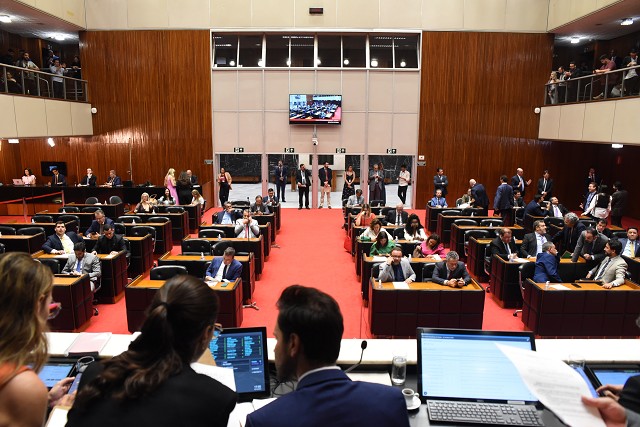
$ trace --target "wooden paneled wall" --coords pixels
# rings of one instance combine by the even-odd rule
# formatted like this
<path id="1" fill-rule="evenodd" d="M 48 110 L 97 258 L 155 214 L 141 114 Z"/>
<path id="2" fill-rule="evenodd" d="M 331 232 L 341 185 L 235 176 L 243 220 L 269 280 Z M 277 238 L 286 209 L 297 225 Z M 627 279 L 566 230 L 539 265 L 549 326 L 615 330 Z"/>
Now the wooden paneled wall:
<path id="1" fill-rule="evenodd" d="M 92 167 L 100 180 L 106 180 L 109 169 L 115 169 L 123 180 L 129 177 L 128 171 L 132 171 L 134 181 L 138 183 L 148 181 L 161 185 L 168 169 L 172 167 L 178 171 L 192 169 L 202 183 L 212 179 L 211 167 L 204 164 L 204 159 L 212 159 L 210 60 L 210 32 L 204 31 L 131 31 L 87 32 L 81 33 L 81 50 L 84 78 L 89 81 L 89 101 L 99 112 L 93 116 L 94 138 L 56 138 L 56 147 L 50 148 L 43 139 L 21 140 L 20 145 L 8 145 L 4 140 L 0 147 L 2 155 L 0 162 L 2 182 L 21 175 L 24 166 L 32 167 L 39 180 L 40 161 L 66 161 L 71 182 L 81 179 L 88 167 Z"/>
<path id="2" fill-rule="evenodd" d="M 634 180 L 631 172 L 617 165 L 618 160 L 623 163 L 639 158 L 640 148 L 628 147 L 616 152 L 608 145 L 543 141 L 538 140 L 538 116 L 532 110 L 543 103 L 543 86 L 548 76 L 552 59 L 553 36 L 548 34 L 485 33 L 460 32 L 425 32 L 423 36 L 420 122 L 418 155 L 425 155 L 427 166 L 417 168 L 417 206 L 422 207 L 433 194 L 433 176 L 437 166 L 443 167 L 450 183 L 448 200 L 450 204 L 467 191 L 469 178 L 473 178 L 486 186 L 492 204 L 500 175 L 513 176 L 517 167 L 522 167 L 532 183 L 526 197 L 529 201 L 536 191 L 535 186 L 544 169 L 549 169 L 556 184 L 556 194 L 568 208 L 577 209 L 583 189 L 583 181 L 590 166 L 595 164 L 609 184 L 618 179 L 630 185 Z M 627 213 L 640 218 L 640 203 L 631 201 Z"/>

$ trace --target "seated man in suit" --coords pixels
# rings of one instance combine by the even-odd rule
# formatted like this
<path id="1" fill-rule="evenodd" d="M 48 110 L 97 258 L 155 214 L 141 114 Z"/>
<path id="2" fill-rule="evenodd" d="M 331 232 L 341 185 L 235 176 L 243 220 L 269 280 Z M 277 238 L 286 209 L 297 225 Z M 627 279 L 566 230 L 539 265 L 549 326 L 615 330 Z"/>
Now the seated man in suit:
<path id="1" fill-rule="evenodd" d="M 601 263 L 588 272 L 586 278 L 604 282 L 603 283 L 602 288 L 608 289 L 622 285 L 625 281 L 625 276 L 627 269 L 627 264 L 620 255 L 622 249 L 622 245 L 618 239 L 611 239 L 606 243 L 605 248 L 606 257 L 601 262 Z"/>
<path id="2" fill-rule="evenodd" d="M 397 247 L 392 250 L 391 255 L 385 262 L 380 265 L 379 278 L 382 282 L 402 282 L 411 283 L 416 280 L 416 275 L 407 259 L 403 257 L 402 247 Z"/>
<path id="3" fill-rule="evenodd" d="M 121 178 L 117 176 L 115 170 L 110 170 L 109 174 L 109 178 L 105 184 L 106 187 L 114 187 L 121 186 L 122 184 Z"/>
<path id="4" fill-rule="evenodd" d="M 404 210 L 404 206 L 401 202 L 397 204 L 395 209 L 388 212 L 384 220 L 385 225 L 390 225 L 403 226 L 406 224 L 408 217 L 408 213 Z"/>
<path id="5" fill-rule="evenodd" d="M 223 257 L 215 257 L 208 268 L 205 274 L 205 281 L 226 281 L 233 282 L 240 277 L 241 277 L 243 269 L 242 264 L 238 261 L 234 259 L 235 255 L 235 249 L 232 247 L 227 247 L 224 252 Z"/>
<path id="6" fill-rule="evenodd" d="M 459 255 L 454 251 L 449 251 L 446 256 L 445 261 L 437 262 L 432 274 L 431 281 L 454 288 L 458 287 L 462 287 L 468 284 L 471 280 L 468 272 L 463 262 L 459 261 Z"/>
<path id="7" fill-rule="evenodd" d="M 262 196 L 259 195 L 255 197 L 255 203 L 250 206 L 251 213 L 257 215 L 270 214 L 271 212 L 269 208 L 264 202 Z"/>
<path id="8" fill-rule="evenodd" d="M 572 262 L 577 262 L 579 257 L 582 256 L 587 262 L 589 264 L 593 265 L 602 261 L 605 257 L 604 248 L 609 239 L 604 234 L 598 233 L 594 228 L 589 228 L 582 232 L 579 238 L 571 258 Z"/>
<path id="9" fill-rule="evenodd" d="M 259 237 L 260 233 L 259 225 L 257 221 L 251 218 L 251 212 L 246 208 L 243 212 L 243 217 L 236 220 L 235 225 L 235 229 L 236 237 L 246 238 Z"/>
<path id="10" fill-rule="evenodd" d="M 546 233 L 546 225 L 543 220 L 537 220 L 533 223 L 534 231 L 535 232 L 526 234 L 523 239 L 519 252 L 519 256 L 523 258 L 535 257 L 544 250 L 542 248 L 547 241 L 551 241 L 551 236 Z"/>
<path id="11" fill-rule="evenodd" d="M 92 253 L 93 255 L 102 254 L 115 255 L 119 252 L 123 251 L 127 252 L 126 245 L 122 236 L 115 234 L 115 232 L 113 224 L 104 224 L 104 234 L 99 237 Z"/>
<path id="12" fill-rule="evenodd" d="M 640 257 L 640 242 L 638 238 L 638 228 L 632 226 L 627 229 L 627 238 L 619 239 L 622 246 L 622 250 L 621 255 L 631 258 Z"/>
<path id="13" fill-rule="evenodd" d="M 350 208 L 355 207 L 359 207 L 363 205 L 365 201 L 363 196 L 362 195 L 362 189 L 357 189 L 355 193 L 355 195 L 351 195 L 347 200 L 346 208 Z"/>
<path id="14" fill-rule="evenodd" d="M 551 216 L 559 218 L 563 218 L 569 212 L 561 203 L 560 205 L 557 197 L 551 197 L 550 204 L 548 207 L 548 212 L 549 216 Z"/>
<path id="15" fill-rule="evenodd" d="M 499 231 L 499 236 L 492 240 L 489 247 L 490 251 L 491 257 L 496 254 L 509 259 L 517 258 L 517 248 L 515 244 L 512 239 L 512 230 L 508 228 L 501 228 Z"/>
<path id="16" fill-rule="evenodd" d="M 276 305 L 279 311 L 274 333 L 277 341 L 275 348 L 275 362 L 278 380 L 285 381 L 298 378 L 297 388 L 247 416 L 246 427 L 278 427 L 301 426 L 311 427 L 328 426 L 336 427 L 363 426 L 408 427 L 409 423 L 405 400 L 399 389 L 391 386 L 351 380 L 336 364 L 344 331 L 343 318 L 338 304 L 334 298 L 314 288 L 293 285 L 283 291 Z"/>
<path id="17" fill-rule="evenodd" d="M 446 200 L 443 196 L 442 194 L 442 190 L 441 189 L 437 189 L 435 194 L 434 196 L 428 203 L 430 206 L 438 208 L 444 208 L 448 207 Z"/>
<path id="18" fill-rule="evenodd" d="M 85 233 L 85 236 L 90 237 L 93 239 L 97 239 L 104 231 L 104 226 L 107 224 L 114 224 L 113 220 L 107 218 L 102 210 L 99 209 L 94 212 L 94 219 L 92 223 Z"/>
<path id="19" fill-rule="evenodd" d="M 599 219 L 596 225 L 596 231 L 600 234 L 602 234 L 608 238 L 612 238 L 613 234 L 612 230 L 607 227 L 608 224 L 606 219 Z"/>
<path id="20" fill-rule="evenodd" d="M 223 207 L 224 209 L 220 212 L 216 214 L 214 222 L 216 224 L 234 224 L 238 218 L 237 211 L 233 208 L 231 202 L 225 202 Z"/>
<path id="21" fill-rule="evenodd" d="M 536 217 L 543 217 L 549 215 L 548 211 L 544 207 L 544 197 L 540 194 L 536 194 L 533 199 L 525 208 L 525 216 L 530 215 Z"/>
<path id="22" fill-rule="evenodd" d="M 96 177 L 93 173 L 91 168 L 87 168 L 87 174 L 83 177 L 79 185 L 84 186 L 95 187 L 96 185 L 97 178 Z"/>
<path id="23" fill-rule="evenodd" d="M 82 242 L 82 238 L 78 236 L 75 232 L 66 232 L 66 227 L 64 221 L 57 221 L 55 227 L 55 234 L 49 236 L 47 240 L 42 247 L 43 251 L 48 254 L 71 254 L 75 243 Z"/>
<path id="24" fill-rule="evenodd" d="M 197 176 L 193 174 L 191 170 L 187 170 L 186 173 L 186 174 L 190 181 L 192 185 L 198 185 L 198 183 Z"/>
<path id="25" fill-rule="evenodd" d="M 101 276 L 101 267 L 99 258 L 91 253 L 86 253 L 85 242 L 79 242 L 74 245 L 73 253 L 69 255 L 67 262 L 62 271 L 63 274 L 78 275 L 88 274 L 90 279 L 90 284 L 92 293 L 95 289 L 98 278 Z"/>
<path id="26" fill-rule="evenodd" d="M 585 225 L 580 222 L 578 216 L 570 211 L 564 218 L 565 227 L 552 238 L 554 244 L 558 245 L 558 243 L 562 243 L 561 249 L 563 251 L 572 253 L 575 249 L 578 240 L 582 232 L 586 229 Z"/>
<path id="27" fill-rule="evenodd" d="M 522 198 L 520 190 L 514 190 L 514 204 L 513 204 L 515 208 L 523 208 L 525 207 L 523 198 Z"/>
<path id="28" fill-rule="evenodd" d="M 263 198 L 263 202 L 269 207 L 278 205 L 279 201 L 277 197 L 275 195 L 274 189 L 269 187 L 268 191 L 268 195 Z"/>
<path id="29" fill-rule="evenodd" d="M 50 183 L 51 186 L 66 186 L 67 184 L 65 176 L 59 173 L 59 171 L 57 168 L 53 168 L 52 171 L 53 174 L 52 179 Z"/>
<path id="30" fill-rule="evenodd" d="M 543 283 L 549 281 L 560 283 L 563 281 L 558 274 L 558 265 L 559 263 L 557 250 L 552 242 L 548 241 L 542 245 L 542 252 L 537 255 L 533 281 L 537 283 Z"/>

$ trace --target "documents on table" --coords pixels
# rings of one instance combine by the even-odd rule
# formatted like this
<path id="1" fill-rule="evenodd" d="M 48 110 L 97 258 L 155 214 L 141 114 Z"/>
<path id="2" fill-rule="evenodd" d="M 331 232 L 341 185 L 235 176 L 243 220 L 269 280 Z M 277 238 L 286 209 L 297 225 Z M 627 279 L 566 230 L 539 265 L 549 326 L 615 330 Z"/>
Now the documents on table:
<path id="1" fill-rule="evenodd" d="M 551 411 L 567 425 L 585 427 L 605 427 L 605 424 L 596 408 L 586 407 L 581 401 L 581 396 L 591 396 L 587 385 L 579 374 L 560 359 L 523 349 L 498 344 L 499 349 L 512 361 L 526 385 L 545 407 Z"/>
<path id="2" fill-rule="evenodd" d="M 567 287 L 567 286 L 560 284 L 551 284 L 550 283 L 549 288 L 557 290 L 570 290 L 572 289 Z"/>
<path id="3" fill-rule="evenodd" d="M 225 368 L 211 365 L 207 365 L 202 363 L 192 363 L 191 366 L 194 371 L 200 374 L 206 375 L 216 380 L 229 388 L 234 391 L 236 391 L 236 386 L 235 381 L 234 372 L 232 368 Z"/>
<path id="4" fill-rule="evenodd" d="M 393 282 L 393 285 L 395 289 L 410 289 L 409 284 L 403 281 L 404 282 Z"/>
<path id="5" fill-rule="evenodd" d="M 388 372 L 350 372 L 346 375 L 353 381 L 359 381 L 392 386 L 390 376 Z"/>
<path id="6" fill-rule="evenodd" d="M 270 398 L 266 399 L 254 399 L 252 402 L 238 403 L 230 414 L 227 426 L 230 427 L 244 427 L 246 424 L 246 420 L 247 416 L 253 412 L 274 401 L 276 398 Z"/>
<path id="7" fill-rule="evenodd" d="M 373 256 L 372 262 L 383 262 L 387 261 L 388 258 L 384 256 Z"/>
<path id="8" fill-rule="evenodd" d="M 519 257 L 511 259 L 511 261 L 519 263 L 526 263 L 530 262 L 530 260 L 526 258 L 522 258 Z"/>

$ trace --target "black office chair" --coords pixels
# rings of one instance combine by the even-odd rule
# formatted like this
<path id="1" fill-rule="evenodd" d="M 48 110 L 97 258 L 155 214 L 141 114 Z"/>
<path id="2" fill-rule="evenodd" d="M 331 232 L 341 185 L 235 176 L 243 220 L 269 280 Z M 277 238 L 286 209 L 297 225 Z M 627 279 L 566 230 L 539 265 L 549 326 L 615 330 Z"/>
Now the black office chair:
<path id="1" fill-rule="evenodd" d="M 525 286 L 527 279 L 532 279 L 535 273 L 535 262 L 529 262 L 523 264 L 518 267 L 519 271 L 519 281 L 520 291 L 524 302 L 524 298 Z M 522 309 L 516 309 L 513 314 L 514 317 L 517 317 L 517 313 L 522 312 Z"/>
<path id="2" fill-rule="evenodd" d="M 147 235 L 152 235 L 152 245 L 155 252 L 156 233 L 156 229 L 151 226 L 133 226 L 130 231 L 130 235 L 134 237 L 143 237 Z"/>
<path id="3" fill-rule="evenodd" d="M 188 274 L 187 268 L 183 266 L 175 265 L 165 265 L 161 266 L 155 267 L 150 270 L 150 280 L 167 280 L 175 276 L 184 274 Z"/>
<path id="4" fill-rule="evenodd" d="M 140 216 L 134 215 L 125 215 L 117 218 L 117 222 L 122 223 L 126 223 L 131 224 L 135 222 L 136 223 L 142 223 L 142 220 Z"/>
<path id="5" fill-rule="evenodd" d="M 212 255 L 212 247 L 211 242 L 207 240 L 193 239 L 182 240 L 181 246 L 182 248 L 182 255 L 201 255 L 199 254 Z"/>
<path id="6" fill-rule="evenodd" d="M 613 231 L 612 234 L 612 238 L 619 238 L 617 239 L 627 238 L 627 232 L 625 231 Z"/>
<path id="7" fill-rule="evenodd" d="M 14 228 L 13 227 L 0 225 L 0 234 L 9 235 L 16 235 L 16 229 Z"/>
<path id="8" fill-rule="evenodd" d="M 98 316 L 99 315 L 99 311 L 97 307 L 95 306 L 98 304 L 98 300 L 95 296 L 97 292 L 101 289 L 102 283 L 102 278 L 98 277 L 96 281 L 94 283 L 94 288 L 92 292 L 93 296 L 92 302 L 93 308 L 94 316 Z"/>
<path id="9" fill-rule="evenodd" d="M 40 233 L 45 234 L 45 229 L 42 227 L 37 227 L 33 226 L 35 227 L 28 227 L 17 230 L 17 235 L 31 235 L 31 236 L 35 235 L 40 234 Z"/>
<path id="10" fill-rule="evenodd" d="M 564 218 L 552 217 L 549 216 L 544 218 L 544 221 L 548 228 L 551 224 L 552 225 L 560 227 L 564 227 Z"/>
<path id="11" fill-rule="evenodd" d="M 167 207 L 166 208 L 166 212 L 169 213 L 181 213 L 185 212 L 185 209 L 183 207 L 177 206 L 169 206 Z"/>
<path id="12" fill-rule="evenodd" d="M 80 208 L 75 206 L 64 206 L 60 208 L 59 207 L 58 212 L 63 213 L 78 213 L 80 212 Z"/>
<path id="13" fill-rule="evenodd" d="M 0 254 L 1 254 L 5 253 L 6 249 L 5 245 L 1 243 L 0 244 Z"/>
<path id="14" fill-rule="evenodd" d="M 351 214 L 353 215 L 355 215 L 359 214 L 362 210 L 362 208 L 360 207 L 352 207 L 351 210 Z"/>
<path id="15" fill-rule="evenodd" d="M 433 272 L 435 269 L 435 263 L 428 263 L 430 264 L 426 264 L 423 266 L 422 275 L 422 281 L 425 282 L 430 281 L 431 277 L 433 276 Z"/>
<path id="16" fill-rule="evenodd" d="M 444 210 L 439 213 L 443 215 L 444 216 L 459 216 L 463 213 L 462 212 L 461 210 L 450 209 L 448 210 Z"/>
<path id="17" fill-rule="evenodd" d="M 227 248 L 232 246 L 231 242 L 227 241 L 222 241 L 215 243 L 212 247 L 211 251 L 214 256 L 222 256 Z M 240 253 L 236 253 L 237 256 Z"/>
<path id="18" fill-rule="evenodd" d="M 489 231 L 487 230 L 469 230 L 465 231 L 463 239 L 464 239 L 464 250 L 465 256 L 468 256 L 468 250 L 469 240 L 472 236 L 473 237 L 477 239 L 484 238 L 488 238 L 489 236 Z"/>
<path id="19" fill-rule="evenodd" d="M 377 263 L 373 265 L 371 271 L 371 277 L 374 279 L 378 279 L 380 270 L 380 265 L 381 267 L 382 263 Z"/>
<path id="20" fill-rule="evenodd" d="M 584 224 L 586 228 L 595 228 L 596 226 L 596 222 L 595 220 L 585 219 L 581 219 L 578 221 Z"/>
<path id="21" fill-rule="evenodd" d="M 85 200 L 85 204 L 95 204 L 99 203 L 99 201 L 97 197 L 95 197 L 91 196 L 93 197 L 89 197 Z"/>
<path id="22" fill-rule="evenodd" d="M 480 221 L 480 226 L 498 227 L 502 227 L 504 223 L 503 224 L 503 220 L 499 219 L 484 219 Z"/>
<path id="23" fill-rule="evenodd" d="M 373 207 L 384 207 L 385 205 L 383 200 L 373 200 L 371 201 L 370 202 L 370 206 Z"/>
<path id="24" fill-rule="evenodd" d="M 61 270 L 61 267 L 59 262 L 55 259 L 54 259 L 41 258 L 36 260 L 40 262 L 49 268 L 53 274 L 59 274 Z"/>
<path id="25" fill-rule="evenodd" d="M 109 204 L 114 204 L 123 203 L 122 199 L 118 196 L 114 196 L 116 195 L 109 197 Z"/>
<path id="26" fill-rule="evenodd" d="M 453 221 L 453 224 L 455 224 L 459 226 L 478 226 L 478 222 L 472 219 L 468 219 L 464 218 L 466 219 L 457 219 Z"/>
<path id="27" fill-rule="evenodd" d="M 101 209 L 101 206 L 88 206 L 82 208 L 82 212 L 89 213 L 93 213 L 96 211 Z"/>
<path id="28" fill-rule="evenodd" d="M 399 228 L 394 229 L 393 234 L 393 238 L 396 239 L 396 238 L 399 240 L 404 240 L 404 235 L 405 229 L 401 227 Z"/>
<path id="29" fill-rule="evenodd" d="M 381 209 L 381 213 L 379 213 L 383 216 L 386 216 L 389 212 L 395 209 L 394 207 L 386 207 L 386 206 Z"/>
<path id="30" fill-rule="evenodd" d="M 248 208 L 250 206 L 250 202 L 246 200 L 237 200 L 235 201 L 231 201 L 232 206 L 237 207 L 244 206 Z"/>
<path id="31" fill-rule="evenodd" d="M 32 221 L 38 223 L 53 223 L 53 217 L 49 215 L 35 215 L 33 216 L 32 217 Z"/>
<path id="32" fill-rule="evenodd" d="M 198 235 L 199 238 L 225 238 L 227 233 L 223 230 L 217 229 L 200 229 Z"/>
<path id="33" fill-rule="evenodd" d="M 79 232 L 80 218 L 76 215 L 69 214 L 65 214 L 63 215 L 59 215 L 57 219 L 57 221 L 62 221 L 66 223 L 68 222 L 75 221 L 75 223 L 72 223 L 70 227 L 66 230 L 68 231 L 66 232 L 73 231 L 77 233 Z"/>

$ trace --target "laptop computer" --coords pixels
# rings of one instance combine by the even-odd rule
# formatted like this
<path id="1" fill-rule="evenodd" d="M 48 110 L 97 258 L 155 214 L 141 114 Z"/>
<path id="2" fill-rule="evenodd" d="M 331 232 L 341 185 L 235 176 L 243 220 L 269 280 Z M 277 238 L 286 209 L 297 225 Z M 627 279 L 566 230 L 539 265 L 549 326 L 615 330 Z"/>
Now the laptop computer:
<path id="1" fill-rule="evenodd" d="M 15 186 L 23 186 L 24 184 L 23 180 L 21 179 L 12 179 L 14 187 Z"/>
<path id="2" fill-rule="evenodd" d="M 587 374 L 593 382 L 594 387 L 598 388 L 603 385 L 609 384 L 618 385 L 624 385 L 630 377 L 640 375 L 640 365 L 636 364 L 622 364 L 618 365 L 614 364 L 590 364 L 586 366 Z"/>
<path id="3" fill-rule="evenodd" d="M 497 424 L 534 426 L 543 424 L 540 410 L 536 407 L 538 401 L 525 385 L 515 367 L 496 345 L 508 345 L 535 351 L 535 338 L 532 332 L 507 332 L 453 329 L 417 328 L 418 352 L 417 366 L 418 376 L 418 392 L 421 400 L 427 404 L 428 415 L 431 422 L 483 424 Z"/>
<path id="4" fill-rule="evenodd" d="M 267 398 L 271 396 L 267 346 L 267 333 L 265 327 L 248 327 L 244 328 L 225 328 L 219 336 L 210 341 L 209 347 L 217 366 L 233 368 L 237 394 L 240 401 L 250 401 L 254 399 Z"/>

